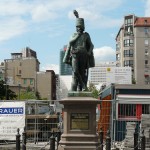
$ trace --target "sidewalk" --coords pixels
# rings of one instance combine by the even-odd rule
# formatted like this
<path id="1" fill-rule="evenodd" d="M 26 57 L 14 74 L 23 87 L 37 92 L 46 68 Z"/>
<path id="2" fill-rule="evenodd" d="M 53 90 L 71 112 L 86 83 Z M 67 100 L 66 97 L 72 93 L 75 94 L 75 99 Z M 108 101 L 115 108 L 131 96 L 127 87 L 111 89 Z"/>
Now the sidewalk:
<path id="1" fill-rule="evenodd" d="M 37 144 L 31 143 L 27 143 L 27 145 L 25 146 L 27 146 L 26 150 L 49 150 L 50 148 L 50 147 L 49 143 L 43 142 L 38 142 Z M 16 150 L 16 144 L 7 144 L 5 145 L 0 145 L 0 150 Z M 57 150 L 57 144 L 55 144 L 55 150 Z M 21 150 L 22 148 L 22 143 L 20 146 Z"/>

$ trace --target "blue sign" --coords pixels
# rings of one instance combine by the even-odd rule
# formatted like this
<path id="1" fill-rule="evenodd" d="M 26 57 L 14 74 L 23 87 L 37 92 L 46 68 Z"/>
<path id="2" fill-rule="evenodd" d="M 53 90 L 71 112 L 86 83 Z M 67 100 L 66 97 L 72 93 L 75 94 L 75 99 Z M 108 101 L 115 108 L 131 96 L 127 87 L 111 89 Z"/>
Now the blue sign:
<path id="1" fill-rule="evenodd" d="M 7 108 L 0 108 L 0 114 L 23 114 L 24 110 L 23 112 L 23 107 L 15 107 L 9 108 L 5 107 Z"/>

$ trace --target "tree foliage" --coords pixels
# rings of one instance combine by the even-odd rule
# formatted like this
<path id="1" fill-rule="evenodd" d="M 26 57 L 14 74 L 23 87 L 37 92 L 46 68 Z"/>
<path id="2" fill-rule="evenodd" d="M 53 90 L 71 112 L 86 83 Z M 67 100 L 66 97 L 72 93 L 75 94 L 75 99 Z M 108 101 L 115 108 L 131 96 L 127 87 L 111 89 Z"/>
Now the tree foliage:
<path id="1" fill-rule="evenodd" d="M 88 89 L 88 91 L 92 92 L 92 96 L 97 99 L 98 99 L 99 93 L 100 91 L 96 89 L 95 85 L 91 83 L 90 82 Z"/>
<path id="2" fill-rule="evenodd" d="M 35 92 L 31 90 L 33 89 L 29 86 L 28 86 L 25 91 L 21 91 L 20 96 L 20 100 L 34 99 L 40 100 L 41 98 L 39 92 Z"/>
<path id="3" fill-rule="evenodd" d="M 17 98 L 17 94 L 16 96 L 15 92 L 13 92 L 13 91 L 9 89 L 9 85 L 6 85 L 4 81 L 2 79 L 0 82 L 0 100 L 5 100 L 3 99 L 8 100 L 13 100 Z"/>

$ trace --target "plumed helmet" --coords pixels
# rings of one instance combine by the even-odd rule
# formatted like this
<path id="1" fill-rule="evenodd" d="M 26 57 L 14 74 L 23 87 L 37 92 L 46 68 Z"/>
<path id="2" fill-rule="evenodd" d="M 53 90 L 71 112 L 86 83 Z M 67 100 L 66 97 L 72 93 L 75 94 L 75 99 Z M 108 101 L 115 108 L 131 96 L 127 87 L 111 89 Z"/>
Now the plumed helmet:
<path id="1" fill-rule="evenodd" d="M 84 29 L 85 29 L 84 20 L 83 18 L 76 18 L 76 27 L 79 26 L 80 26 Z"/>

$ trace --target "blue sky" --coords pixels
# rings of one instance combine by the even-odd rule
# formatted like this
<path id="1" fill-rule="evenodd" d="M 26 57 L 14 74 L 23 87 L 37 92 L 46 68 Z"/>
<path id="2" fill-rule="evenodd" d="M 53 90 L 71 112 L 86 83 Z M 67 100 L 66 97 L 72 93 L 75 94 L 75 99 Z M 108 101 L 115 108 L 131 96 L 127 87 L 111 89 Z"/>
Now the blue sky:
<path id="1" fill-rule="evenodd" d="M 58 74 L 59 60 L 59 53 L 63 46 L 67 44 L 69 40 L 72 33 L 76 31 L 75 26 L 76 17 L 73 15 L 73 11 L 75 8 L 78 12 L 80 17 L 84 18 L 85 24 L 85 31 L 89 33 L 91 37 L 92 41 L 94 45 L 94 53 L 96 61 L 115 61 L 115 38 L 118 32 L 120 27 L 123 23 L 123 16 L 130 14 L 134 14 L 139 17 L 150 17 L 150 0 L 0 0 L 0 63 L 5 59 L 11 58 L 11 53 L 16 52 L 20 52 L 22 48 L 29 47 L 37 52 L 37 56 L 40 62 L 40 70 L 44 71 L 47 69 L 52 69 Z"/>

